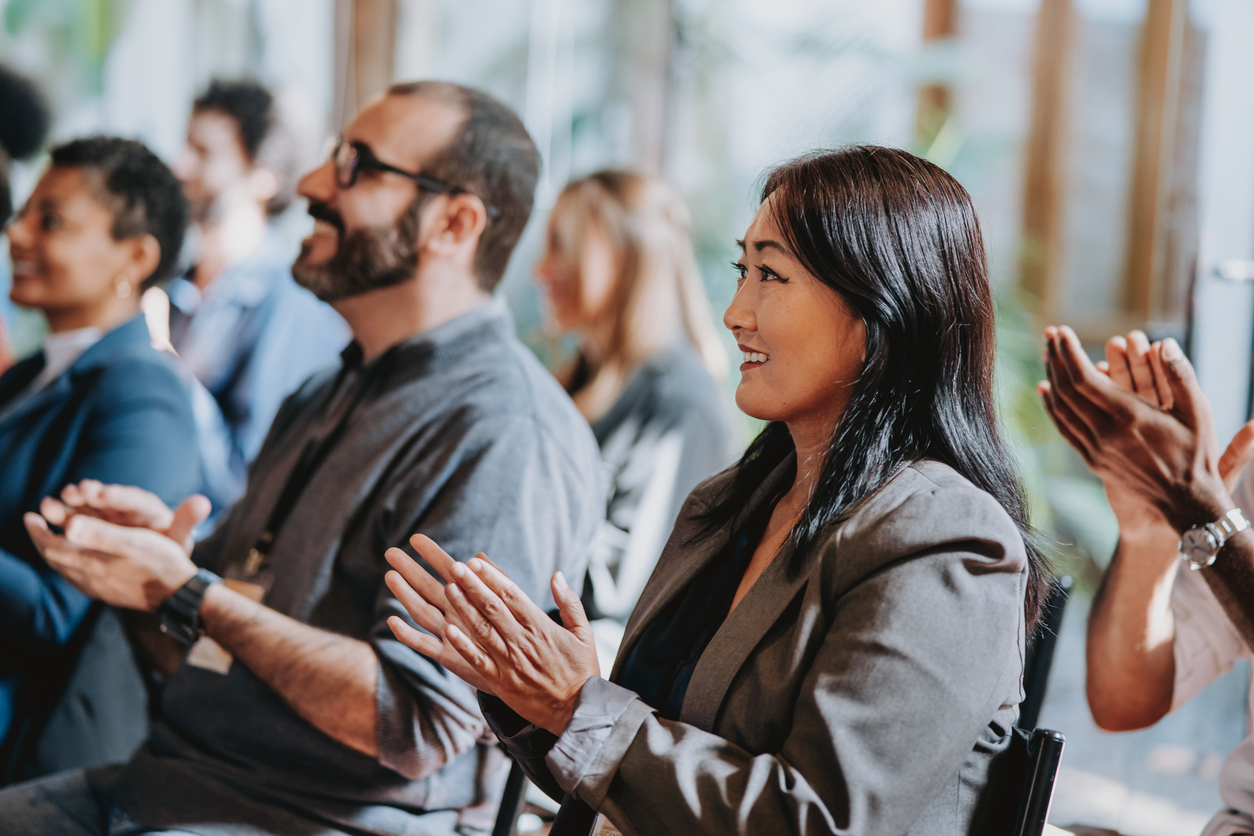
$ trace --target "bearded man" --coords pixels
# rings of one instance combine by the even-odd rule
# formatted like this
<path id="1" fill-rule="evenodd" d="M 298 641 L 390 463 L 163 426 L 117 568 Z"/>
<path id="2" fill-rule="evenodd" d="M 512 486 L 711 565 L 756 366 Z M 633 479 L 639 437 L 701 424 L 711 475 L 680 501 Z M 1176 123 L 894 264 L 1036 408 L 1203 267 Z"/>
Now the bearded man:
<path id="1" fill-rule="evenodd" d="M 553 571 L 577 578 L 603 509 L 596 444 L 587 425 L 551 377 L 517 340 L 504 305 L 491 297 L 529 215 L 540 160 L 515 113 L 485 94 L 451 84 L 424 82 L 394 87 L 348 126 L 331 160 L 305 177 L 299 187 L 317 221 L 293 270 L 298 281 L 337 309 L 355 334 L 339 369 L 310 381 L 284 403 L 252 470 L 246 494 L 214 533 L 191 552 L 187 534 L 208 511 L 204 497 L 193 497 L 173 511 L 137 489 L 83 483 L 27 517 L 27 526 L 46 559 L 84 592 L 118 606 L 157 612 L 166 633 L 190 647 L 165 686 L 161 718 L 145 746 L 124 766 L 53 776 L 0 792 L 0 821 L 6 834 L 453 834 L 490 828 L 503 755 L 480 741 L 485 729 L 472 688 L 394 640 L 386 619 L 408 616 L 384 583 L 384 551 L 422 531 L 464 559 L 484 548 L 529 595 L 545 601 Z"/>

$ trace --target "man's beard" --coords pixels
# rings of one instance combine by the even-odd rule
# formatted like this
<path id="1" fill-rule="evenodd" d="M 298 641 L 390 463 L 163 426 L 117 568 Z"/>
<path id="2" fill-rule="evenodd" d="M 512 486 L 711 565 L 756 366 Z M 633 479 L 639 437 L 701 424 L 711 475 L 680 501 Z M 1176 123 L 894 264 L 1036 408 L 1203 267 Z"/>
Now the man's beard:
<path id="1" fill-rule="evenodd" d="M 418 217 L 424 195 L 420 195 L 403 211 L 393 227 L 370 227 L 345 234 L 341 217 L 323 204 L 311 204 L 308 214 L 336 225 L 340 232 L 340 243 L 334 256 L 326 264 L 307 264 L 308 248 L 304 246 L 292 268 L 292 273 L 297 283 L 326 303 L 399 284 L 413 277 L 418 263 Z"/>

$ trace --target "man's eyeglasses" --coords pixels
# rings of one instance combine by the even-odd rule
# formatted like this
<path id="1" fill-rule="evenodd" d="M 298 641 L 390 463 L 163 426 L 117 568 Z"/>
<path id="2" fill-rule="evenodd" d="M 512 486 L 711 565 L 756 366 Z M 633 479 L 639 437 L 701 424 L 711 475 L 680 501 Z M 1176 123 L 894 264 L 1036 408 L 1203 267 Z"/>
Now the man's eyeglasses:
<path id="1" fill-rule="evenodd" d="M 336 141 L 332 156 L 338 186 L 343 189 L 353 188 L 363 171 L 380 171 L 396 174 L 407 178 L 416 183 L 421 189 L 435 193 L 452 195 L 469 194 L 469 190 L 448 184 L 420 173 L 410 172 L 380 161 L 366 144 L 359 141 L 346 142 L 341 138 Z M 490 218 L 494 219 L 500 215 L 499 209 L 485 202 L 485 208 Z"/>

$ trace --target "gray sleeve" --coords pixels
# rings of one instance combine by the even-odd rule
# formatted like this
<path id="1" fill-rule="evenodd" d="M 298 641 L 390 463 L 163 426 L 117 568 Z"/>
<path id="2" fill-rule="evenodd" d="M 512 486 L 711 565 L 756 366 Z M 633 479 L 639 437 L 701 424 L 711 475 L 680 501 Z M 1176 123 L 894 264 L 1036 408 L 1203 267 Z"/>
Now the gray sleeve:
<path id="1" fill-rule="evenodd" d="M 442 469 L 442 483 L 422 500 L 402 497 L 399 507 L 412 509 L 388 542 L 414 554 L 407 541 L 411 534 L 420 532 L 432 538 L 459 561 L 483 551 L 545 610 L 554 607 L 547 581 L 559 569 L 572 578 L 581 577 L 601 500 L 596 482 L 595 460 L 571 462 L 569 452 L 542 433 L 533 420 L 507 415 L 499 419 L 476 421 L 467 428 L 450 427 L 450 432 L 465 432 Z M 413 622 L 386 586 L 380 587 L 371 642 L 381 662 L 377 697 L 379 762 L 410 778 L 423 777 L 470 748 L 485 730 L 474 689 L 394 638 L 385 621 L 392 614 Z M 416 497 L 431 488 L 429 475 L 412 488 Z"/>
<path id="2" fill-rule="evenodd" d="M 942 543 L 928 530 L 982 527 L 979 508 L 964 526 L 960 507 L 932 506 L 926 497 L 893 510 L 914 532 L 907 540 L 873 534 L 843 548 L 882 549 L 871 563 L 882 568 L 867 573 L 836 601 L 828 631 L 797 696 L 788 736 L 779 752 L 752 753 L 717 735 L 685 723 L 662 720 L 630 691 L 594 678 L 585 685 L 570 724 L 546 759 L 560 787 L 608 815 L 625 834 L 684 834 L 819 833 L 900 836 L 961 767 L 1013 684 L 1007 682 L 1007 660 L 1020 651 L 1025 571 L 1021 549 L 988 534 Z M 959 517 L 958 524 L 937 524 L 936 511 Z"/>

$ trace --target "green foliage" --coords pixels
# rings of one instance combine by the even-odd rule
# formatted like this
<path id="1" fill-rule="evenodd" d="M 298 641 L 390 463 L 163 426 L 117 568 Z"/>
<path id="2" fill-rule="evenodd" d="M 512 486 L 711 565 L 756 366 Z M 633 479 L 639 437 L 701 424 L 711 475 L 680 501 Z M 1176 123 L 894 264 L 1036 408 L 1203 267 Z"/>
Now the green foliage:
<path id="1" fill-rule="evenodd" d="M 1021 293 L 1003 292 L 998 299 L 997 390 L 1000 414 L 1009 441 L 1020 458 L 1032 522 L 1059 570 L 1075 577 L 1081 588 L 1092 589 L 1112 553 L 1119 534 L 1101 484 L 1091 475 L 1054 428 L 1036 392 L 1036 384 L 1045 378 L 1041 341 L 1034 321 L 1035 300 Z"/>
<path id="2" fill-rule="evenodd" d="M 63 67 L 73 65 L 77 69 L 81 86 L 86 92 L 97 93 L 101 90 L 103 64 L 111 45 L 121 29 L 131 0 L 9 0 L 4 9 L 4 25 L 6 34 L 12 36 L 31 31 L 44 33 L 56 62 Z"/>

